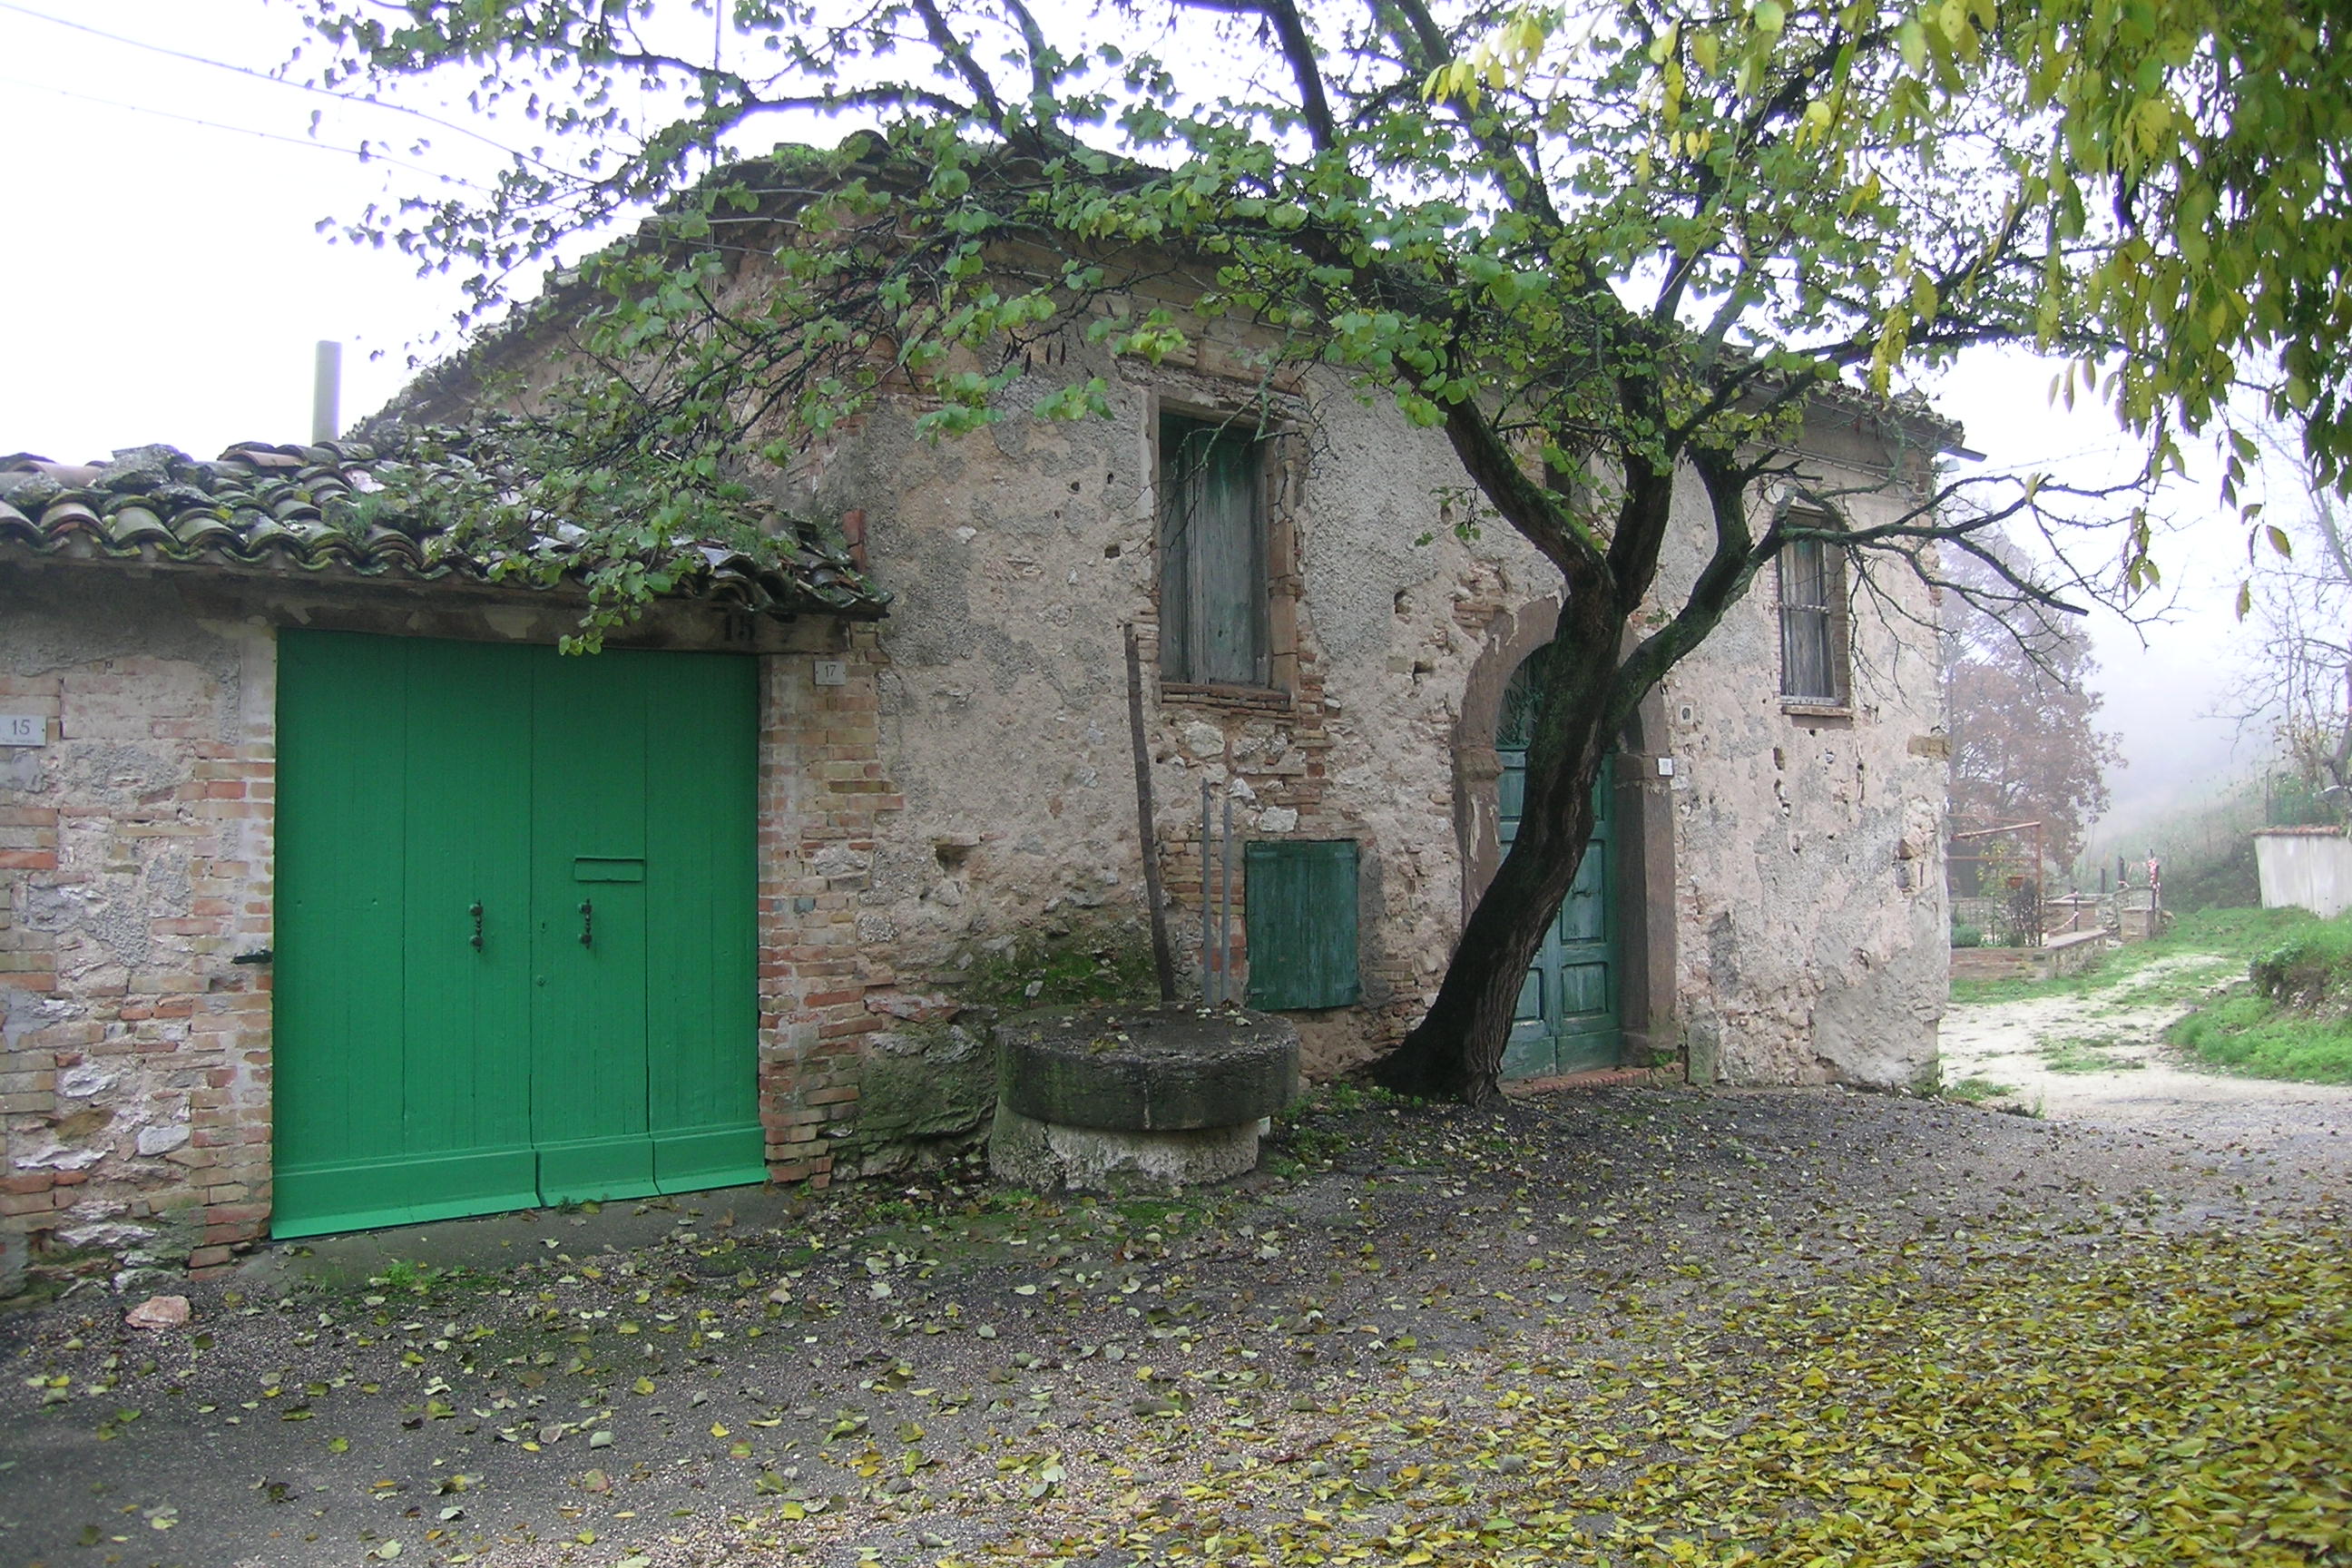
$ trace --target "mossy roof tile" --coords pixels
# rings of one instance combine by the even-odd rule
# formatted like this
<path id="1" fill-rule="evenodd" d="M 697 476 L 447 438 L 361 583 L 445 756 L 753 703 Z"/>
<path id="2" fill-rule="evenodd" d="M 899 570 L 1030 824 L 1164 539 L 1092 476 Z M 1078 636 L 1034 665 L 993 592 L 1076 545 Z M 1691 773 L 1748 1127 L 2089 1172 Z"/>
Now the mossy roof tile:
<path id="1" fill-rule="evenodd" d="M 418 581 L 490 581 L 497 555 L 471 555 L 453 546 L 438 524 L 414 517 L 365 517 L 358 500 L 385 489 L 378 471 L 396 467 L 411 485 L 441 468 L 453 479 L 480 476 L 474 460 L 483 433 L 434 429 L 419 439 L 273 447 L 246 442 L 206 462 L 161 445 L 122 449 L 108 463 L 75 466 L 21 452 L 0 456 L 0 548 L 44 556 L 215 569 L 226 573 L 304 571 L 324 577 L 403 577 Z M 889 598 L 853 564 L 840 543 L 809 526 L 787 522 L 770 549 L 753 552 L 718 540 L 677 540 L 675 549 L 703 563 L 684 574 L 677 593 L 778 616 L 817 612 L 866 619 L 882 615 Z M 559 560 L 576 552 L 583 531 L 559 517 L 535 521 L 530 555 Z M 504 580 L 519 592 L 531 592 L 519 577 Z"/>

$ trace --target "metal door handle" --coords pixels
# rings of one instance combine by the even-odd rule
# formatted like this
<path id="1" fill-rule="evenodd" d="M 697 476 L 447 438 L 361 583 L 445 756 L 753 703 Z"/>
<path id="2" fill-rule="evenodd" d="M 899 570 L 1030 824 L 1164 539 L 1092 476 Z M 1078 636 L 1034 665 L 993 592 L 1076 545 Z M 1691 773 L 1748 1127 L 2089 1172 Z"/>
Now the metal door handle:
<path id="1" fill-rule="evenodd" d="M 484 944 L 484 906 L 478 900 L 471 904 L 469 910 L 472 922 L 470 944 L 477 952 L 482 951 Z"/>
<path id="2" fill-rule="evenodd" d="M 583 918 L 583 926 L 579 940 L 583 947 L 593 946 L 593 901 L 583 900 L 580 906 L 580 912 Z"/>

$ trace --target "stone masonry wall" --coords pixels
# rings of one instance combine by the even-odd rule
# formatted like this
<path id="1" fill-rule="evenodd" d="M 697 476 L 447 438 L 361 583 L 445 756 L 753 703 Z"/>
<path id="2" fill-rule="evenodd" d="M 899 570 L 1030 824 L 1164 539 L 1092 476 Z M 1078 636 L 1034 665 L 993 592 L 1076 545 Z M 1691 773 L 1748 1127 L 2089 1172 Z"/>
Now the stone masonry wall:
<path id="1" fill-rule="evenodd" d="M 1442 438 L 1361 408 L 1339 387 L 1301 389 L 1294 425 L 1273 443 L 1274 689 L 1244 692 L 1169 687 L 1159 679 L 1154 426 L 1162 402 L 1194 410 L 1238 407 L 1251 383 L 1211 347 L 1205 363 L 1139 374 L 1111 365 L 1112 418 L 1045 426 L 1019 415 L 964 440 L 924 445 L 908 410 L 883 409 L 810 477 L 807 502 L 828 513 L 862 509 L 875 572 L 898 597 L 881 631 L 880 738 L 907 810 L 878 828 L 867 884 L 858 893 L 868 949 L 951 1003 L 958 972 L 1025 933 L 1115 918 L 1138 930 L 1143 918 L 1122 628 L 1140 637 L 1158 816 L 1155 840 L 1184 988 L 1200 992 L 1201 784 L 1211 785 L 1213 817 L 1232 797 L 1237 838 L 1352 838 L 1360 842 L 1362 1006 L 1300 1018 L 1309 1072 L 1324 1076 L 1364 1059 L 1411 1026 L 1444 970 L 1462 907 L 1453 762 L 1463 688 L 1483 648 L 1482 628 L 1506 605 L 1556 589 L 1549 568 L 1507 531 L 1468 545 L 1454 536 L 1448 492 L 1462 474 Z M 1236 849 L 1234 975 L 1246 976 L 1245 906 Z"/>
<path id="2" fill-rule="evenodd" d="M 577 612 L 491 596 L 470 605 L 444 594 L 273 587 L 118 565 L 0 563 L 0 710 L 43 715 L 47 743 L 0 752 L 0 1228 L 44 1251 L 79 1247 L 115 1255 L 125 1289 L 154 1265 L 217 1268 L 267 1234 L 270 1194 L 270 970 L 233 961 L 271 945 L 276 627 L 289 622 L 486 639 L 553 640 Z M 901 806 L 878 759 L 876 711 L 884 660 L 872 628 L 811 623 L 761 631 L 759 1098 L 775 1179 L 826 1181 L 831 1143 L 857 1109 L 861 1041 L 885 1022 L 866 999 L 891 978 L 887 957 L 870 948 L 859 897 L 880 824 Z M 709 647 L 723 629 L 689 621 L 646 627 L 643 641 Z M 843 668 L 842 685 L 816 684 L 818 660 Z"/>
<path id="3" fill-rule="evenodd" d="M 1843 1082 L 1885 1089 L 1919 1089 L 1932 1074 L 1948 979 L 1941 823 L 1946 797 L 1946 746 L 1933 594 L 1905 563 L 1890 558 L 1874 563 L 1853 595 L 1850 711 L 1813 711 L 1780 700 L 1777 575 L 1769 569 L 1711 638 L 1670 676 L 1662 692 L 1669 735 L 1653 742 L 1675 754 L 1677 993 L 1693 1079 L 1743 1083 Z M 1815 434 L 1808 467 L 1822 479 L 1870 472 L 1883 447 L 1833 430 Z M 1670 589 L 1696 572 L 1706 522 L 1703 499 L 1693 483 L 1677 499 L 1685 525 L 1662 574 Z M 1902 509 L 1896 495 L 1855 494 L 1840 500 L 1858 526 L 1886 521 Z M 1922 455 L 1913 453 L 1896 480 L 1916 484 Z"/>
<path id="4" fill-rule="evenodd" d="M 1162 405 L 1194 412 L 1242 407 L 1256 380 L 1236 347 L 1211 334 L 1187 363 L 1145 368 L 1070 356 L 1066 374 L 1106 376 L 1112 416 L 1047 426 L 1019 412 L 974 437 L 927 446 L 911 430 L 912 411 L 885 409 L 803 478 L 801 501 L 825 514 L 864 510 L 875 571 L 898 598 L 881 631 L 880 738 L 906 812 L 878 826 L 859 921 L 868 951 L 936 992 L 951 1014 L 958 970 L 1025 931 L 1141 911 L 1121 627 L 1142 637 L 1159 853 L 1181 971 L 1196 994 L 1200 977 L 1201 784 L 1233 800 L 1242 837 L 1353 837 L 1360 845 L 1363 1005 L 1300 1019 L 1308 1072 L 1324 1077 L 1370 1058 L 1415 1021 L 1444 974 L 1466 897 L 1463 822 L 1493 806 L 1456 799 L 1492 782 L 1457 777 L 1472 674 L 1559 581 L 1528 546 L 1499 524 L 1455 536 L 1464 478 L 1444 440 L 1317 379 L 1292 385 L 1273 468 L 1276 688 L 1248 695 L 1165 687 L 1158 673 L 1153 426 Z M 1664 689 L 1670 733 L 1645 737 L 1650 752 L 1687 763 L 1675 783 L 1676 908 L 1675 1015 L 1692 1025 L 1696 1070 L 1738 1081 L 1916 1084 L 1930 1068 L 1942 999 L 1940 879 L 1933 869 L 1942 795 L 1932 595 L 1895 571 L 1855 602 L 1853 713 L 1828 717 L 1783 712 L 1770 574 Z M 1840 432 L 1818 441 L 1810 463 L 1822 487 L 1845 491 L 1874 472 L 1916 484 L 1919 459 L 1895 474 L 1877 432 Z M 1691 485 L 1666 571 L 1670 588 L 1697 569 L 1705 512 Z M 1862 500 L 1851 510 L 1868 520 L 1896 503 Z M 1237 908 L 1234 969 L 1247 972 Z"/>
<path id="5" fill-rule="evenodd" d="M 268 1183 L 268 969 L 232 963 L 236 953 L 268 944 L 274 751 L 274 646 L 266 632 L 194 620 L 157 584 L 58 572 L 0 577 L 0 706 L 47 719 L 47 744 L 0 752 L 0 1028 L 6 1160 L 0 1179 L 0 1215 L 44 1246 L 108 1249 L 131 1268 L 168 1261 L 216 1267 L 266 1222 Z"/>

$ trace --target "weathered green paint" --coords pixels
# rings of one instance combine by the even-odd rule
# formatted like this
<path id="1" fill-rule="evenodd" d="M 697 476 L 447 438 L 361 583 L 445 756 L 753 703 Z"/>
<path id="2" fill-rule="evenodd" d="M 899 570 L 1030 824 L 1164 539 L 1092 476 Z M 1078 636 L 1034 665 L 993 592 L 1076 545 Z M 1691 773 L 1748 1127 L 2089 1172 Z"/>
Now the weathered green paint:
<path id="1" fill-rule="evenodd" d="M 1264 687 L 1271 681 L 1267 562 L 1262 448 L 1247 428 L 1168 415 L 1160 421 L 1160 626 L 1163 676 L 1177 681 Z"/>
<path id="2" fill-rule="evenodd" d="M 1358 847 L 1354 839 L 1333 840 L 1257 840 L 1245 847 L 1245 915 L 1249 960 L 1249 1006 L 1271 1011 L 1325 1008 L 1353 1005 L 1360 995 L 1358 942 Z"/>
<path id="3" fill-rule="evenodd" d="M 1595 826 L 1572 886 L 1545 938 L 1522 989 L 1502 1067 L 1505 1079 L 1540 1077 L 1618 1066 L 1622 1051 L 1613 878 L 1611 763 L 1605 763 L 1593 790 Z M 1514 841 L 1523 810 L 1527 754 L 1522 748 L 1497 748 L 1503 769 L 1498 783 L 1499 839 L 1506 852 Z"/>
<path id="4" fill-rule="evenodd" d="M 755 1089 L 754 836 L 756 703 L 750 659 L 627 651 L 565 660 L 551 649 L 289 631 L 280 639 L 274 1230 L 286 1236 L 764 1179 Z"/>

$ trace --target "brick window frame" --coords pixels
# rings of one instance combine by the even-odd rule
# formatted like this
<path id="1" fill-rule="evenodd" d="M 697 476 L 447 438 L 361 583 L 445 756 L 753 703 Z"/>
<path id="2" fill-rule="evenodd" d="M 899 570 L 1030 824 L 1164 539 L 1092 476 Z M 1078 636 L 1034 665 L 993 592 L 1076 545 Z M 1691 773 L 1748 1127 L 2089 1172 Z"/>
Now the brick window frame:
<path id="1" fill-rule="evenodd" d="M 1297 474 L 1295 435 L 1286 423 L 1263 412 L 1170 396 L 1156 397 L 1148 417 L 1155 573 L 1152 592 L 1158 624 L 1160 693 L 1164 701 L 1257 710 L 1288 710 L 1300 689 L 1297 605 L 1300 592 L 1293 509 Z M 1172 578 L 1170 540 L 1171 437 L 1205 428 L 1247 440 L 1256 539 L 1253 547 L 1258 655 L 1251 679 L 1202 678 L 1181 607 L 1169 603 Z"/>

